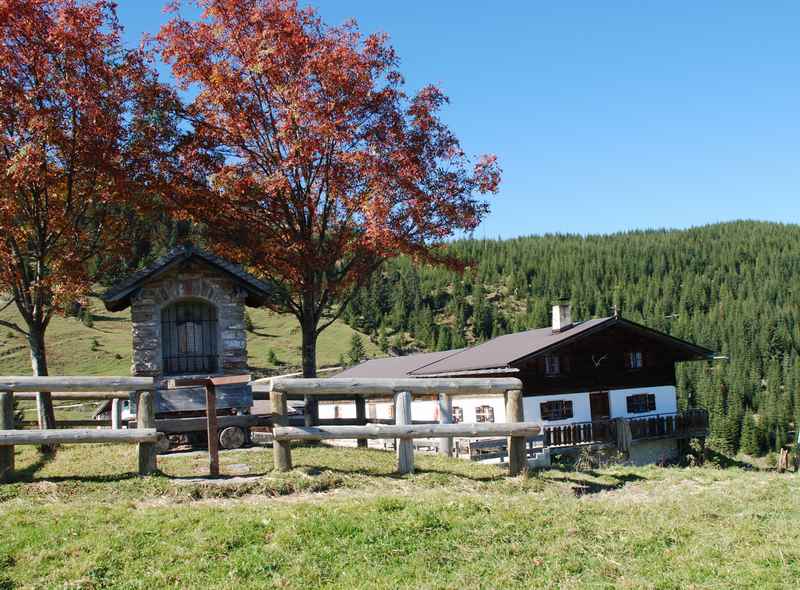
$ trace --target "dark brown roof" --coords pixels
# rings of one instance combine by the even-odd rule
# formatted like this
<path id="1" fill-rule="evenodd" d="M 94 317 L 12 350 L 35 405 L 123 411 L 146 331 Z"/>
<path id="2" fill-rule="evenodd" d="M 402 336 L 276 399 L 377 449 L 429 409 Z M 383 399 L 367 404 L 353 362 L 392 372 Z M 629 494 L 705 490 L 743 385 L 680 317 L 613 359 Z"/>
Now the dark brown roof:
<path id="1" fill-rule="evenodd" d="M 257 307 L 264 305 L 273 295 L 274 291 L 273 287 L 248 273 L 239 266 L 227 260 L 191 245 L 177 247 L 148 266 L 136 272 L 124 280 L 110 288 L 101 298 L 109 311 L 121 311 L 129 306 L 131 298 L 144 283 L 157 277 L 170 270 L 179 266 L 192 259 L 198 259 L 226 274 L 232 278 L 248 293 L 245 301 L 248 306 Z"/>
<path id="2" fill-rule="evenodd" d="M 457 349 L 445 351 L 425 353 L 420 353 L 404 356 L 380 358 L 368 360 L 337 374 L 336 377 L 351 378 L 399 378 L 408 377 L 411 371 L 443 359 L 460 352 L 465 349 Z"/>
<path id="3" fill-rule="evenodd" d="M 644 332 L 649 336 L 684 351 L 684 359 L 691 360 L 709 359 L 714 355 L 713 351 L 618 317 L 605 317 L 577 323 L 568 329 L 555 333 L 549 327 L 500 336 L 473 347 L 456 350 L 369 360 L 336 376 L 345 377 L 385 377 L 389 378 L 467 375 L 471 374 L 510 373 L 517 371 L 516 367 L 520 361 L 547 353 L 573 340 L 613 326 L 618 326 Z"/>
<path id="4" fill-rule="evenodd" d="M 533 353 L 543 351 L 559 343 L 607 323 L 614 318 L 601 318 L 579 323 L 566 330 L 554 333 L 550 327 L 525 331 L 497 337 L 476 346 L 468 348 L 457 354 L 451 355 L 437 362 L 412 370 L 410 374 L 416 376 L 425 376 L 505 368 L 511 368 L 511 363 L 523 357 L 527 357 Z"/>

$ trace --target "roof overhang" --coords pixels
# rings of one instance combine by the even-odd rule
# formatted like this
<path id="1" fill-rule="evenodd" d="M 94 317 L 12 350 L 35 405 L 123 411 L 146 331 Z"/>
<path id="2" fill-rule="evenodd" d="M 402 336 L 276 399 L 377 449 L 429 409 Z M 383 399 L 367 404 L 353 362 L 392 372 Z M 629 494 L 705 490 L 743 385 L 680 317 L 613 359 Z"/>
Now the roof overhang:
<path id="1" fill-rule="evenodd" d="M 642 333 L 648 337 L 685 352 L 689 358 L 684 359 L 690 361 L 713 360 L 717 353 L 706 348 L 637 323 L 620 317 L 611 317 L 605 321 L 565 339 L 515 359 L 508 364 L 512 366 L 518 365 L 539 357 L 547 355 L 597 333 L 613 327 L 621 327 L 628 328 Z"/>
<path id="2" fill-rule="evenodd" d="M 273 287 L 248 273 L 239 266 L 220 257 L 191 246 L 182 246 L 173 250 L 150 265 L 110 288 L 101 298 L 106 308 L 113 312 L 125 310 L 131 303 L 131 299 L 143 285 L 165 274 L 182 266 L 191 260 L 197 260 L 230 277 L 246 293 L 245 304 L 251 307 L 262 307 L 275 295 Z"/>

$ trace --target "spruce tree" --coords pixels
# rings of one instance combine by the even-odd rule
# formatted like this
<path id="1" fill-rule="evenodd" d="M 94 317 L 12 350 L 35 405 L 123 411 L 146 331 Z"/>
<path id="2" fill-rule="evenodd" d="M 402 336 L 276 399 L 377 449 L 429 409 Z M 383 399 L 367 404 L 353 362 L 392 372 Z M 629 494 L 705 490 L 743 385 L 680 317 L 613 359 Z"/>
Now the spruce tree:
<path id="1" fill-rule="evenodd" d="M 359 363 L 366 358 L 366 350 L 362 339 L 359 334 L 354 333 L 351 338 L 349 350 L 347 354 L 347 359 L 350 365 L 354 365 Z"/>

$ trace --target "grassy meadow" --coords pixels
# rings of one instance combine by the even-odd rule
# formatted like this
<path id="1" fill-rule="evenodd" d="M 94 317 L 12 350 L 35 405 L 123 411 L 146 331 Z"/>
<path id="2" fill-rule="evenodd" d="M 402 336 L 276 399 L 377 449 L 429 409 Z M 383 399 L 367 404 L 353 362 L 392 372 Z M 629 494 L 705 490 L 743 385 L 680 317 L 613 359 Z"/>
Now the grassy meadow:
<path id="1" fill-rule="evenodd" d="M 106 311 L 99 299 L 90 299 L 89 306 L 92 316 L 91 328 L 76 318 L 54 317 L 46 334 L 46 338 L 50 373 L 56 375 L 126 375 L 130 373 L 131 355 L 130 310 L 114 313 Z M 254 373 L 264 374 L 290 370 L 299 366 L 301 335 L 297 321 L 293 316 L 277 314 L 264 309 L 247 309 L 253 324 L 253 331 L 248 333 L 249 363 Z M 27 344 L 23 336 L 6 328 L 0 328 L 0 375 L 29 375 L 31 370 Z M 354 330 L 342 322 L 336 322 L 321 334 L 318 341 L 318 367 L 333 366 L 339 362 L 340 355 L 348 351 Z M 0 314 L 0 319 L 21 323 L 15 308 L 11 306 Z M 363 334 L 362 339 L 369 356 L 380 356 L 380 350 Z M 269 363 L 269 349 L 274 351 L 280 364 Z"/>
<path id="2" fill-rule="evenodd" d="M 0 588 L 570 588 L 796 588 L 800 582 L 800 546 L 793 540 L 800 521 L 799 475 L 745 469 L 618 467 L 586 472 L 555 470 L 520 478 L 507 478 L 501 468 L 419 454 L 417 475 L 395 476 L 393 454 L 365 449 L 297 448 L 294 453 L 296 468 L 285 475 L 272 471 L 271 450 L 259 448 L 222 453 L 222 470 L 226 477 L 212 482 L 202 479 L 207 467 L 204 453 L 158 457 L 163 476 L 136 477 L 134 446 L 63 446 L 54 457 L 43 459 L 30 447 L 18 447 L 19 482 L 0 487 Z"/>

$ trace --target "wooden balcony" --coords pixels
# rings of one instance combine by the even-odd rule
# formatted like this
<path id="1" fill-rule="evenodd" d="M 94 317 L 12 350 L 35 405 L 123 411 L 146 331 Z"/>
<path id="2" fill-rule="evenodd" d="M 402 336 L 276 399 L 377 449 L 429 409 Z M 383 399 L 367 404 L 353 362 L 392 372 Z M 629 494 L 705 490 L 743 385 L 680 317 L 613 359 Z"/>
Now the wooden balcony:
<path id="1" fill-rule="evenodd" d="M 591 445 L 617 444 L 618 430 L 623 423 L 629 425 L 633 441 L 649 439 L 670 438 L 681 439 L 707 436 L 709 425 L 707 410 L 702 409 L 692 409 L 684 412 L 650 415 L 641 417 L 576 423 L 544 427 L 544 445 L 550 447 L 569 447 Z"/>
<path id="2" fill-rule="evenodd" d="M 657 415 L 638 418 L 632 418 L 627 420 L 630 425 L 632 440 L 667 438 L 691 438 L 707 436 L 709 428 L 708 412 L 704 409 L 692 409 L 684 412 Z"/>

